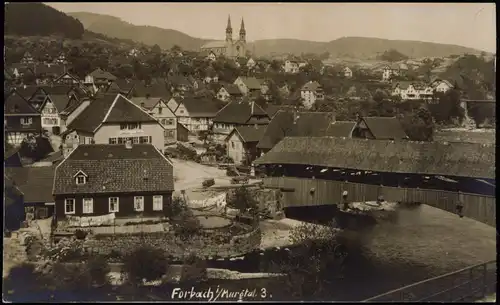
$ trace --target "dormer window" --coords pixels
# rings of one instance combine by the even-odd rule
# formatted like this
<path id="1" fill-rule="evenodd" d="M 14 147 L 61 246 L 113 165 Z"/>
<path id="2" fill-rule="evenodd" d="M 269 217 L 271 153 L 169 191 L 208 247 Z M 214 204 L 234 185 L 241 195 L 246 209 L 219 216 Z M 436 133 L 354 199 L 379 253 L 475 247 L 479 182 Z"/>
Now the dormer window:
<path id="1" fill-rule="evenodd" d="M 86 184 L 88 177 L 84 172 L 80 170 L 74 176 L 76 184 L 79 185 Z"/>

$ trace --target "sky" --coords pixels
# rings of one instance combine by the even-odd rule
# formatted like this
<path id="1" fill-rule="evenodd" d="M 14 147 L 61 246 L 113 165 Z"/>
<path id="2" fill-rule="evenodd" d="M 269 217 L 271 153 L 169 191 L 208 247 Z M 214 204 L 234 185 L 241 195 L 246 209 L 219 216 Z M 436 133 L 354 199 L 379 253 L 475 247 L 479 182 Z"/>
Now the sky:
<path id="1" fill-rule="evenodd" d="M 64 12 L 89 12 L 114 16 L 136 25 L 147 25 L 177 30 L 194 37 L 209 39 L 224 39 L 228 15 L 231 15 L 234 37 L 238 33 L 242 17 L 244 18 L 248 41 L 266 39 L 287 38 L 325 42 L 344 37 L 372 37 L 403 40 L 413 40 L 460 45 L 496 53 L 496 16 L 494 3 L 240 3 L 147 3 L 63 2 L 46 4 Z"/>

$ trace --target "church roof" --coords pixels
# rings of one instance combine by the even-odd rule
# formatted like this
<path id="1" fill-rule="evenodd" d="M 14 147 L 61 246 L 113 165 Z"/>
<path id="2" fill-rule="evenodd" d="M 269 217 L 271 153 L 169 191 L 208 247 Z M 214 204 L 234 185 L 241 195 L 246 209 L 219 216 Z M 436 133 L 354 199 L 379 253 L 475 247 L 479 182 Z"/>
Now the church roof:
<path id="1" fill-rule="evenodd" d="M 222 40 L 218 40 L 220 41 L 212 41 L 207 43 L 201 47 L 202 49 L 219 48 L 225 48 L 226 46 L 226 42 Z"/>

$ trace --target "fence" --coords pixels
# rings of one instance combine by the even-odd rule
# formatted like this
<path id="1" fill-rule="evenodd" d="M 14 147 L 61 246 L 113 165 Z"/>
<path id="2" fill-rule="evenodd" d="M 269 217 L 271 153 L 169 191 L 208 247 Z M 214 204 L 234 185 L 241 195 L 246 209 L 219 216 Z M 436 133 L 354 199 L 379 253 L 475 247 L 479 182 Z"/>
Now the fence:
<path id="1" fill-rule="evenodd" d="M 334 204 L 342 202 L 342 192 L 347 189 L 349 201 L 357 202 L 372 201 L 376 200 L 381 194 L 386 201 L 406 203 L 423 203 L 449 212 L 456 213 L 456 207 L 459 202 L 463 205 L 462 214 L 467 217 L 471 218 L 491 226 L 496 226 L 496 201 L 495 197 L 438 190 L 382 186 L 356 183 L 339 181 L 315 179 L 306 179 L 291 177 L 267 177 L 263 179 L 264 187 L 284 189 L 283 202 L 285 207 L 312 206 Z"/>
<path id="2" fill-rule="evenodd" d="M 496 293 L 497 279 L 497 271 L 496 260 L 494 260 L 440 276 L 426 280 L 398 289 L 370 298 L 363 302 L 471 302 L 479 300 L 490 294 Z"/>

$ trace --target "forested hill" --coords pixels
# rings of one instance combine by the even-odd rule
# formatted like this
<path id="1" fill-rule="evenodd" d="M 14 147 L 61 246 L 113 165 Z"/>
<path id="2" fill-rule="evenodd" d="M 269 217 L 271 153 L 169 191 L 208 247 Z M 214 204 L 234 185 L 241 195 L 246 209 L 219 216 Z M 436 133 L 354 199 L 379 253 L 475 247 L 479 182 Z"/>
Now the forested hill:
<path id="1" fill-rule="evenodd" d="M 33 2 L 27 3 L 21 3 L 11 2 L 5 5 L 5 22 L 4 35 L 35 36 L 43 36 L 60 35 L 67 38 L 78 39 L 82 37 L 84 33 L 84 28 L 81 22 L 70 16 L 42 3 Z"/>

